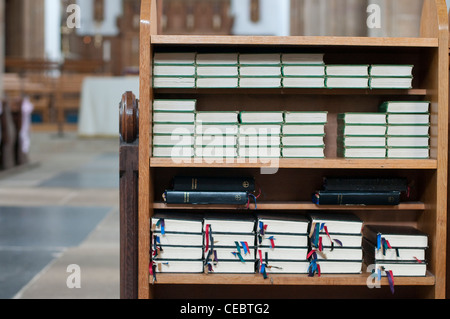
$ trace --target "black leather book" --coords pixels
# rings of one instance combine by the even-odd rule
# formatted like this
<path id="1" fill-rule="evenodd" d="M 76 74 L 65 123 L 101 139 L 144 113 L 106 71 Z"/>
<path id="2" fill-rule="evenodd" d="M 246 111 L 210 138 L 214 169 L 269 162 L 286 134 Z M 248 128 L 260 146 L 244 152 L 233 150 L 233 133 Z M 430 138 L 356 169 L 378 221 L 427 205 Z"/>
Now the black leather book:
<path id="1" fill-rule="evenodd" d="M 313 202 L 318 205 L 398 205 L 400 202 L 400 191 L 386 192 L 363 192 L 341 191 L 317 191 L 313 196 Z"/>
<path id="2" fill-rule="evenodd" d="M 173 183 L 173 190 L 178 191 L 209 191 L 207 192 L 216 191 L 230 191 L 255 192 L 255 180 L 251 177 L 184 177 L 180 176 L 174 178 Z"/>
<path id="3" fill-rule="evenodd" d="M 164 199 L 167 204 L 187 204 L 206 205 L 210 204 L 229 205 L 246 205 L 248 201 L 248 192 L 217 192 L 195 191 L 191 192 L 187 191 L 179 191 L 167 190 L 164 195 Z"/>
<path id="4" fill-rule="evenodd" d="M 383 192 L 394 191 L 407 192 L 408 182 L 406 178 L 348 178 L 344 177 L 340 178 L 336 177 L 328 177 L 324 179 L 324 190 L 329 191 L 354 191 L 377 192 Z"/>

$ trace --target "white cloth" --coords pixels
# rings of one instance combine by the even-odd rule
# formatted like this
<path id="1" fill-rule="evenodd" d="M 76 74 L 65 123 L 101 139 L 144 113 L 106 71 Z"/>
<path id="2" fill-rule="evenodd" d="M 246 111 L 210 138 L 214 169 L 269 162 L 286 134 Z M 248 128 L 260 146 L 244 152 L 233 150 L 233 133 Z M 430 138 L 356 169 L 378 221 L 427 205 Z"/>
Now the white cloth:
<path id="1" fill-rule="evenodd" d="M 83 82 L 81 96 L 81 102 L 78 127 L 78 134 L 81 136 L 106 136 L 119 137 L 119 105 L 123 94 L 128 91 L 132 91 L 138 100 L 139 96 L 139 76 L 125 76 L 123 77 L 87 77 Z"/>

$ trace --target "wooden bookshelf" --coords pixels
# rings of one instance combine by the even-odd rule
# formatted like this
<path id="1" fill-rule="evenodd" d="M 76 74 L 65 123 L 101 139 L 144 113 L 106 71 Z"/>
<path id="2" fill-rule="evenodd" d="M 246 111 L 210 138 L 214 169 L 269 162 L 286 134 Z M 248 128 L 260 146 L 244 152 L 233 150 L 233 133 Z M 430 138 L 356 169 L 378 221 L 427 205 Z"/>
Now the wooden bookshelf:
<path id="1" fill-rule="evenodd" d="M 396 286 L 412 287 L 418 298 L 445 298 L 446 282 L 447 192 L 448 138 L 448 94 L 449 90 L 448 69 L 449 62 L 448 47 L 449 42 L 447 8 L 444 0 L 424 0 L 420 38 L 307 37 L 223 36 L 199 36 L 157 35 L 157 0 L 143 0 L 141 10 L 140 55 L 139 144 L 138 285 L 139 299 L 170 297 L 181 286 L 208 286 L 208 292 L 212 298 L 219 291 L 231 292 L 234 297 L 251 297 L 252 285 L 260 291 L 278 286 L 294 286 L 299 298 L 307 287 L 316 286 L 321 292 L 321 298 L 334 297 L 349 286 L 360 286 L 358 292 L 349 291 L 346 296 L 357 298 L 371 298 L 373 291 L 365 288 L 368 272 L 357 275 L 330 275 L 312 278 L 306 276 L 274 275 L 265 281 L 258 275 L 221 275 L 159 274 L 155 284 L 149 276 L 150 250 L 150 218 L 156 210 L 228 210 L 240 208 L 215 206 L 197 207 L 180 205 L 168 206 L 161 202 L 161 194 L 173 176 L 180 173 L 229 175 L 246 173 L 254 175 L 269 195 L 259 203 L 258 210 L 310 211 L 319 208 L 306 200 L 324 175 L 334 174 L 378 176 L 383 175 L 408 177 L 415 181 L 417 187 L 411 201 L 394 207 L 319 207 L 329 212 L 348 210 L 354 211 L 368 223 L 375 221 L 387 223 L 412 224 L 428 234 L 430 246 L 427 251 L 428 275 L 422 278 L 396 278 Z M 331 124 L 327 127 L 327 158 L 318 160 L 280 159 L 277 164 L 278 172 L 270 176 L 259 174 L 260 170 L 270 164 L 263 160 L 247 162 L 185 159 L 183 161 L 152 157 L 152 101 L 156 98 L 176 98 L 197 98 L 200 110 L 236 110 L 234 105 L 244 105 L 249 110 L 257 110 L 262 107 L 287 108 L 286 110 L 304 110 L 314 101 L 317 110 L 327 110 L 332 124 L 338 113 L 359 110 L 363 112 L 375 111 L 381 102 L 390 99 L 426 100 L 431 102 L 431 158 L 426 160 L 352 160 L 336 158 L 336 128 Z M 152 54 L 159 51 L 256 52 L 296 52 L 311 51 L 325 53 L 332 63 L 398 63 L 415 65 L 414 90 L 391 90 L 317 89 L 313 90 L 297 89 L 153 89 L 151 84 L 152 74 Z M 194 298 L 198 289 L 189 289 L 184 298 Z M 242 286 L 249 287 L 246 295 L 242 295 Z M 390 296 L 389 289 L 380 290 L 386 296 Z M 388 283 L 383 278 L 382 287 Z M 278 290 L 283 299 L 283 289 Z M 400 290 L 396 297 L 402 297 Z M 250 209 L 257 208 L 251 203 Z"/>

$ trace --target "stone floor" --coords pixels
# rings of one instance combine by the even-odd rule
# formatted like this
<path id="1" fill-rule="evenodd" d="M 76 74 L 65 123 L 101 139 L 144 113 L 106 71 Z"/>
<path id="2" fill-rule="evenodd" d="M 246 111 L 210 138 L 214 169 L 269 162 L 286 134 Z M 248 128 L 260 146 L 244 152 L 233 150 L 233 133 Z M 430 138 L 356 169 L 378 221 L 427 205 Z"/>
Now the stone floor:
<path id="1" fill-rule="evenodd" d="M 120 297 L 119 275 L 120 271 L 119 244 L 119 189 L 118 160 L 119 142 L 116 138 L 86 139 L 78 138 L 75 133 L 67 133 L 62 138 L 53 133 L 36 132 L 32 134 L 30 157 L 31 164 L 24 168 L 6 173 L 0 173 L 0 299 L 116 299 Z"/>

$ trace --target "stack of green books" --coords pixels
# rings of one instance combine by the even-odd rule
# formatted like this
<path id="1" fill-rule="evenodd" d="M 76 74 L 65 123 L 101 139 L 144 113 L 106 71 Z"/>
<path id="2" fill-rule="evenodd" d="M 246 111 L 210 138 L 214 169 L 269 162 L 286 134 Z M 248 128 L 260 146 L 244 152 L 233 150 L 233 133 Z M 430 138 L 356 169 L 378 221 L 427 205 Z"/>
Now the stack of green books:
<path id="1" fill-rule="evenodd" d="M 257 112 L 250 112 L 244 111 L 240 113 L 239 142 L 239 157 L 248 158 L 281 158 L 281 142 L 280 138 L 283 120 L 283 112 L 279 111 Z"/>
<path id="2" fill-rule="evenodd" d="M 281 80 L 282 76 L 281 67 L 281 54 L 265 53 L 259 53 L 255 54 L 240 54 L 239 59 L 239 72 L 240 76 L 239 85 L 242 88 L 281 88 L 282 85 Z"/>
<path id="3" fill-rule="evenodd" d="M 291 53 L 281 55 L 283 80 L 282 83 L 284 88 L 325 88 L 325 66 L 323 58 L 325 54 L 313 54 Z"/>
<path id="4" fill-rule="evenodd" d="M 387 119 L 387 158 L 429 158 L 429 150 L 430 140 L 429 131 L 430 127 L 429 102 L 425 101 L 391 101 L 381 104 L 380 111 L 386 113 Z"/>
<path id="5" fill-rule="evenodd" d="M 195 115 L 196 105 L 197 100 L 155 100 L 153 104 L 153 157 L 160 157 L 176 158 L 180 157 L 192 157 L 194 153 Z"/>
<path id="6" fill-rule="evenodd" d="M 195 88 L 196 84 L 196 68 L 195 64 L 196 58 L 196 53 L 192 52 L 186 52 L 166 53 L 160 52 L 154 54 L 153 65 L 153 88 Z"/>
<path id="7" fill-rule="evenodd" d="M 238 112 L 230 111 L 208 111 L 204 112 L 196 112 L 196 119 L 195 157 L 210 158 L 230 158 L 237 157 L 237 148 Z"/>
<path id="8" fill-rule="evenodd" d="M 331 89 L 336 88 L 352 88 L 365 89 L 369 88 L 369 65 L 326 65 L 326 87 Z"/>
<path id="9" fill-rule="evenodd" d="M 375 89 L 411 89 L 413 85 L 412 86 L 413 74 L 414 65 L 370 65 L 370 88 Z"/>
<path id="10" fill-rule="evenodd" d="M 337 156 L 345 158 L 386 158 L 386 113 L 343 113 L 338 115 Z"/>
<path id="11" fill-rule="evenodd" d="M 282 144 L 282 156 L 286 158 L 325 158 L 324 148 L 325 149 L 324 139 L 325 135 L 325 126 L 328 121 L 327 117 L 329 113 L 325 112 L 285 112 L 284 117 L 283 132 L 281 140 Z"/>
<path id="12" fill-rule="evenodd" d="M 198 53 L 196 60 L 197 70 L 196 68 L 197 80 L 197 88 L 238 88 L 239 79 L 238 53 Z"/>

